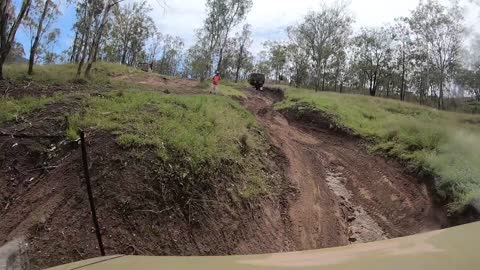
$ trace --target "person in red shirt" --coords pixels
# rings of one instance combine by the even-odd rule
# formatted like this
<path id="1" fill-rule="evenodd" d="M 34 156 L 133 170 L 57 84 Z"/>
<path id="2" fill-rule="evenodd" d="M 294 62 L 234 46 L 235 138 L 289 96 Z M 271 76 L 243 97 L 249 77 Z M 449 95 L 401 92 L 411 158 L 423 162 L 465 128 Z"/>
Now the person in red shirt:
<path id="1" fill-rule="evenodd" d="M 218 94 L 218 87 L 221 80 L 220 73 L 219 71 L 216 71 L 215 76 L 213 78 L 213 88 L 214 94 Z"/>

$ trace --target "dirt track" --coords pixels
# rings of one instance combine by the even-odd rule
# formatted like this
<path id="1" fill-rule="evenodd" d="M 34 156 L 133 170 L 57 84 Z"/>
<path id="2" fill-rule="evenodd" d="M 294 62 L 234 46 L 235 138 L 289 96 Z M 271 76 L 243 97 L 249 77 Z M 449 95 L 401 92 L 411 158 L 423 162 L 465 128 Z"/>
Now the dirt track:
<path id="1" fill-rule="evenodd" d="M 254 113 L 266 129 L 273 143 L 284 152 L 289 162 L 288 176 L 300 190 L 298 198 L 292 203 L 289 213 L 293 228 L 294 238 L 302 240 L 299 249 L 306 249 L 342 245 L 355 242 L 366 242 L 408 235 L 441 228 L 446 223 L 443 211 L 435 207 L 425 185 L 405 173 L 399 164 L 380 157 L 371 155 L 360 145 L 358 140 L 329 130 L 313 128 L 298 121 L 289 122 L 285 116 L 273 110 L 274 97 L 268 94 L 251 91 L 245 106 Z"/>
<path id="2" fill-rule="evenodd" d="M 208 206 L 205 211 L 191 212 L 202 221 L 192 224 L 177 203 L 159 202 L 155 196 L 158 192 L 145 192 L 146 188 L 162 179 L 174 186 L 167 186 L 170 195 L 176 187 L 175 174 L 160 170 L 154 154 L 147 151 L 143 158 L 138 159 L 134 152 L 126 151 L 117 144 L 114 136 L 100 132 L 92 132 L 88 138 L 94 189 L 107 254 L 166 255 L 228 255 L 270 253 L 323 248 L 407 235 L 439 228 L 446 224 L 445 213 L 435 207 L 424 185 L 404 172 L 402 166 L 386 159 L 368 154 L 357 139 L 322 128 L 287 114 L 282 114 L 273 110 L 274 102 L 280 100 L 275 95 L 246 90 L 248 98 L 242 103 L 253 112 L 264 127 L 273 146 L 265 155 L 268 159 L 267 169 L 281 191 L 261 199 L 238 204 L 226 192 L 228 184 L 235 180 L 222 177 L 215 184 L 220 192 L 204 195 L 216 203 Z M 19 237 L 27 237 L 34 266 L 42 268 L 98 256 L 95 239 L 90 223 L 90 213 L 84 191 L 79 149 L 75 145 L 67 144 L 61 139 L 23 139 L 0 137 L 0 184 L 4 187 L 0 193 L 0 245 Z M 65 131 L 64 115 L 74 113 L 84 106 L 82 100 L 69 99 L 60 103 L 52 104 L 41 110 L 1 126 L 0 132 L 42 135 L 48 134 L 61 135 Z M 152 204 L 167 210 L 157 213 L 137 211 L 151 208 Z M 183 94 L 202 93 L 201 89 L 187 90 Z M 192 82 L 172 81 L 175 86 Z"/>

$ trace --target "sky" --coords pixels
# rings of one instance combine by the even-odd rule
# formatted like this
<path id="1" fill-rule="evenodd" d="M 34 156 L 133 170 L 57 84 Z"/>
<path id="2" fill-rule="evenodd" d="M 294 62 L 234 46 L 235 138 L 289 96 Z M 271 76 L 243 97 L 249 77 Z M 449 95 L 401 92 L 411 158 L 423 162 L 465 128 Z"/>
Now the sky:
<path id="1" fill-rule="evenodd" d="M 253 6 L 245 22 L 252 25 L 254 43 L 251 48 L 252 52 L 257 53 L 261 51 L 263 43 L 268 40 L 285 40 L 286 36 L 285 30 L 287 26 L 297 23 L 310 11 L 318 10 L 322 2 L 330 3 L 334 0 L 253 0 Z M 152 8 L 151 15 L 155 22 L 159 31 L 163 33 L 181 37 L 185 41 L 187 48 L 193 44 L 195 29 L 201 28 L 206 15 L 205 10 L 205 0 L 145 0 Z M 378 26 L 388 23 L 393 23 L 395 17 L 408 16 L 417 5 L 420 0 L 351 0 L 350 10 L 355 18 L 355 29 L 370 26 Z M 61 29 L 61 37 L 56 46 L 56 51 L 60 53 L 71 45 L 74 35 L 71 29 L 74 22 L 75 13 L 74 7 L 62 3 L 62 14 L 58 19 L 55 26 Z M 467 18 L 467 25 L 473 29 L 480 23 L 480 9 L 469 6 L 464 13 Z M 24 44 L 27 51 L 30 46 L 25 31 L 19 30 L 17 40 Z M 17 4 L 21 0 L 14 0 Z"/>
<path id="2" fill-rule="evenodd" d="M 252 25 L 254 42 L 253 51 L 258 52 L 262 47 L 262 43 L 268 40 L 280 40 L 286 38 L 285 30 L 287 26 L 297 23 L 310 11 L 318 10 L 320 6 L 321 0 L 254 0 L 253 7 L 247 18 L 246 22 Z M 164 32 L 181 36 L 189 45 L 193 40 L 193 29 L 201 27 L 206 15 L 205 12 L 205 1 L 199 0 L 168 0 L 167 7 L 161 7 L 157 0 L 148 0 L 153 7 L 156 14 L 163 14 L 157 19 L 157 23 Z M 408 15 L 411 9 L 416 7 L 418 0 L 352 0 L 350 8 L 356 19 L 356 26 L 377 26 L 387 22 L 391 22 L 395 17 Z"/>

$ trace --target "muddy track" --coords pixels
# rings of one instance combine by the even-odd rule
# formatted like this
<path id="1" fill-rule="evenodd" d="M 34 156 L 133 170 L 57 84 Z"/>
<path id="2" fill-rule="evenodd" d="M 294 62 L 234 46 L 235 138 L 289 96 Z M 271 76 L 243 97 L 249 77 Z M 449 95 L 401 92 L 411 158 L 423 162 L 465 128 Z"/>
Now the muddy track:
<path id="1" fill-rule="evenodd" d="M 286 117 L 273 109 L 275 98 L 267 93 L 248 91 L 248 98 L 245 102 L 245 106 L 256 115 L 257 119 L 265 128 L 273 144 L 282 150 L 288 159 L 289 165 L 287 170 L 288 176 L 300 191 L 294 201 L 290 203 L 289 215 L 292 226 L 292 238 L 300 240 L 299 250 L 310 249 L 373 241 L 402 236 L 438 229 L 446 224 L 444 211 L 436 207 L 425 185 L 413 177 L 406 174 L 401 166 L 395 162 L 371 155 L 362 147 L 357 139 L 335 133 L 329 130 L 313 128 L 294 120 L 288 121 Z"/>
<path id="2" fill-rule="evenodd" d="M 138 153 L 121 147 L 117 144 L 114 136 L 101 132 L 91 132 L 87 138 L 94 191 L 107 254 L 166 255 L 238 255 L 281 252 L 323 248 L 384 239 L 437 229 L 445 225 L 445 214 L 433 204 L 425 186 L 404 172 L 399 164 L 380 157 L 369 155 L 357 139 L 330 131 L 325 119 L 318 119 L 317 124 L 306 123 L 289 114 L 281 114 L 273 109 L 274 102 L 281 98 L 277 94 L 246 91 L 248 98 L 242 101 L 264 127 L 273 146 L 266 153 L 265 167 L 279 192 L 257 200 L 239 203 L 230 197 L 226 186 L 218 186 L 219 193 L 205 195 L 206 208 L 191 212 L 200 222 L 192 222 L 175 202 L 157 199 L 158 191 L 148 192 L 158 180 L 165 179 L 167 183 L 178 183 L 176 175 L 161 169 L 154 153 L 147 150 L 138 159 Z M 32 255 L 32 266 L 43 268 L 98 256 L 95 239 L 90 223 L 89 206 L 84 191 L 80 152 L 74 144 L 67 144 L 61 139 L 10 138 L 0 136 L 0 184 L 4 187 L 0 192 L 0 233 L 0 245 L 14 239 L 25 237 Z M 75 113 L 84 107 L 83 101 L 75 98 L 52 105 L 0 127 L 0 132 L 40 135 L 50 134 L 59 135 L 66 129 L 64 115 Z M 217 182 L 227 184 L 235 180 L 222 178 Z M 164 187 L 170 192 L 177 190 L 177 185 Z"/>

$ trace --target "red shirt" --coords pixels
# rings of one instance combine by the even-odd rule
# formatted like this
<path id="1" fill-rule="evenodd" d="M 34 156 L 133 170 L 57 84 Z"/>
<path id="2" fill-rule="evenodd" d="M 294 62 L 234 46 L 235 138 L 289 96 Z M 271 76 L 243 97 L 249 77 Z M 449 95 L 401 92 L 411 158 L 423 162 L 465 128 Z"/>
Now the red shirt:
<path id="1" fill-rule="evenodd" d="M 213 78 L 213 84 L 215 85 L 219 85 L 219 83 L 221 79 L 220 75 L 215 75 Z"/>

